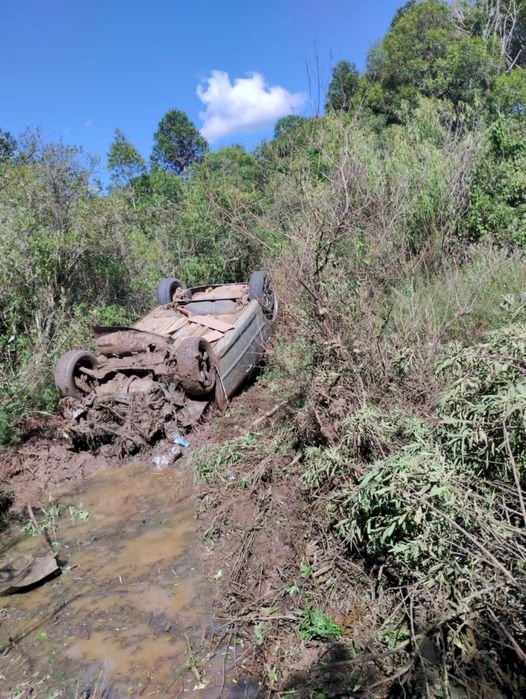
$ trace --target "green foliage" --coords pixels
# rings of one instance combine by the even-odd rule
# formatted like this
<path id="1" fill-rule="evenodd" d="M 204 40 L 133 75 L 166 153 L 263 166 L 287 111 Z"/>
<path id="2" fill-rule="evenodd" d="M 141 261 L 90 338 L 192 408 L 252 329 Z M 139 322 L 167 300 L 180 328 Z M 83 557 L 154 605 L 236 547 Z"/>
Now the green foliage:
<path id="1" fill-rule="evenodd" d="M 254 433 L 249 434 L 226 441 L 219 445 L 204 447 L 195 451 L 192 456 L 196 480 L 198 483 L 205 482 L 228 482 L 228 474 L 225 473 L 228 468 L 238 463 L 245 453 L 253 453 L 258 446 L 258 435 Z"/>
<path id="2" fill-rule="evenodd" d="M 398 13 L 387 34 L 377 48 L 370 53 L 367 74 L 368 83 L 364 93 L 367 103 L 375 111 L 386 115 L 390 121 L 399 120 L 401 112 L 409 105 L 413 109 L 421 95 L 451 101 L 461 119 L 466 119 L 465 106 L 469 107 L 467 114 L 471 118 L 477 117 L 471 110 L 487 104 L 489 92 L 497 76 L 505 70 L 505 62 L 501 57 L 498 41 L 494 37 L 466 32 L 464 27 L 459 25 L 451 5 L 441 0 L 424 0 L 423 2 L 409 3 Z M 471 10 L 467 8 L 465 22 L 469 24 Z"/>
<path id="3" fill-rule="evenodd" d="M 488 146 L 485 155 L 479 162 L 469 196 L 469 209 L 466 217 L 462 224 L 462 232 L 472 240 L 491 240 L 502 245 L 514 245 L 523 246 L 526 241 L 526 120 L 521 112 L 514 118 L 498 118 L 489 129 Z"/>
<path id="4" fill-rule="evenodd" d="M 110 170 L 112 182 L 115 187 L 123 187 L 133 179 L 145 174 L 146 169 L 146 165 L 143 159 L 135 148 L 120 130 L 116 128 L 114 140 L 110 146 L 108 157 L 108 169 Z"/>
<path id="5" fill-rule="evenodd" d="M 389 325 L 392 329 L 390 340 L 392 349 L 397 355 L 396 364 L 399 373 L 412 374 L 419 362 L 428 363 L 444 343 L 455 340 L 463 344 L 470 344 L 485 332 L 502 327 L 515 320 L 526 318 L 520 299 L 526 274 L 526 262 L 522 255 L 510 256 L 507 251 L 481 246 L 471 249 L 461 265 L 451 261 L 446 262 L 438 275 L 430 277 L 426 272 L 405 281 L 398 289 L 393 291 L 389 303 Z"/>
<path id="6" fill-rule="evenodd" d="M 276 122 L 274 129 L 274 140 L 284 136 L 290 137 L 292 135 L 303 125 L 306 120 L 305 118 L 300 116 L 292 114 L 281 118 Z"/>
<path id="7" fill-rule="evenodd" d="M 497 116 L 521 120 L 526 118 L 526 67 L 521 67 L 505 73 L 499 76 L 496 80 L 494 84 L 491 96 L 491 108 L 493 113 Z"/>
<path id="8" fill-rule="evenodd" d="M 304 470 L 301 477 L 303 482 L 310 487 L 316 488 L 329 481 L 335 477 L 345 473 L 347 464 L 344 456 L 338 448 L 317 447 L 310 445 L 305 448 L 305 463 Z"/>
<path id="9" fill-rule="evenodd" d="M 260 220 L 265 199 L 261 190 L 262 174 L 260 163 L 240 146 L 232 146 L 206 155 L 202 161 L 193 167 L 191 180 L 187 182 L 179 204 L 174 230 L 180 250 L 181 265 L 178 274 L 190 283 L 233 281 L 246 279 L 250 270 L 255 269 L 268 235 Z"/>
<path id="10" fill-rule="evenodd" d="M 349 495 L 343 506 L 346 516 L 339 521 L 338 529 L 352 548 L 363 549 L 373 561 L 381 557 L 390 557 L 408 566 L 404 574 L 416 577 L 435 568 L 442 559 L 449 532 L 449 526 L 434 516 L 427 503 L 449 513 L 457 503 L 454 492 L 447 486 L 449 471 L 446 462 L 430 441 L 409 444 L 391 457 L 377 462 L 368 468 L 357 489 Z"/>
<path id="11" fill-rule="evenodd" d="M 56 528 L 57 520 L 61 514 L 61 506 L 56 503 L 52 503 L 46 508 L 40 507 L 43 516 L 38 524 L 41 530 L 49 533 L 55 544 L 56 536 Z M 31 518 L 22 528 L 22 532 L 27 536 L 37 536 L 38 532 Z"/>
<path id="12" fill-rule="evenodd" d="M 526 458 L 525 305 L 526 180 L 525 79 L 523 63 L 524 9 L 505 0 L 470 3 L 409 0 L 396 14 L 385 37 L 371 52 L 364 76 L 345 60 L 335 67 L 327 96 L 327 114 L 309 120 L 291 114 L 277 122 L 273 138 L 249 154 L 239 145 L 208 152 L 206 142 L 184 113 L 171 109 L 158 124 L 150 170 L 122 133 L 117 131 L 108 158 L 114 188 L 108 193 L 97 186 L 92 164 L 80 150 L 42 142 L 37 134 L 25 133 L 16 140 L 0 130 L 0 443 L 16 440 L 32 410 L 53 411 L 57 398 L 50 375 L 59 354 L 75 346 L 90 347 L 91 324 L 125 324 L 151 306 L 158 277 L 175 276 L 189 285 L 247 279 L 252 269 L 269 268 L 279 291 L 281 318 L 268 377 L 280 400 L 287 399 L 294 422 L 268 439 L 252 433 L 193 453 L 196 481 L 245 488 L 249 482 L 241 467 L 299 446 L 302 450 L 290 471 L 321 507 L 313 507 L 317 524 L 346 542 L 339 553 L 352 556 L 384 580 L 411 595 L 411 631 L 445 637 L 468 617 L 479 637 L 491 614 L 522 643 L 525 630 L 512 620 L 522 616 L 524 584 L 522 506 Z M 329 641 L 342 633 L 338 625 L 318 609 L 299 610 L 301 638 Z M 393 622 L 383 628 L 379 642 L 391 648 L 407 638 L 409 626 Z M 302 592 L 319 584 L 310 556 L 299 570 Z M 253 627 L 255 643 L 262 646 L 270 626 L 262 622 Z M 298 584 L 286 585 L 290 597 L 298 593 Z M 82 519 L 88 514 L 71 509 L 71 516 Z M 272 684 L 278 676 L 268 665 Z"/>
<path id="13" fill-rule="evenodd" d="M 358 88 L 359 75 L 355 65 L 344 60 L 337 63 L 333 69 L 326 97 L 325 110 L 328 111 L 333 110 L 337 112 L 346 112 L 350 111 L 353 98 Z"/>
<path id="14" fill-rule="evenodd" d="M 363 468 L 364 455 L 358 460 L 354 445 L 360 443 L 364 416 L 349 419 L 346 426 L 349 434 L 331 458 L 344 462 L 357 485 L 352 485 L 352 480 L 336 494 L 337 509 L 340 514 L 336 527 L 351 549 L 367 557 L 369 563 L 380 562 L 393 566 L 401 580 L 422 582 L 428 588 L 440 588 L 450 595 L 458 595 L 474 586 L 485 584 L 486 567 L 509 553 L 514 568 L 516 554 L 509 548 L 515 532 L 501 518 L 503 492 L 512 498 L 520 478 L 523 483 L 526 458 L 526 385 L 524 381 L 523 360 L 526 350 L 526 332 L 524 324 L 515 324 L 490 333 L 484 342 L 466 347 L 456 343 L 447 346 L 436 370 L 442 387 L 434 425 L 409 420 L 404 431 L 399 428 L 401 416 L 375 411 L 375 431 L 386 443 L 374 452 L 390 449 L 392 453 Z M 493 559 L 487 556 L 480 557 L 480 547 L 493 552 Z M 372 424 L 374 411 L 369 411 L 368 422 Z"/>
<path id="15" fill-rule="evenodd" d="M 441 395 L 438 405 L 438 415 L 440 422 L 437 433 L 448 458 L 478 476 L 513 482 L 510 453 L 514 455 L 522 475 L 526 461 L 526 385 L 523 366 L 526 349 L 526 327 L 522 324 L 515 324 L 489 334 L 485 342 L 467 348 L 454 344 L 445 349 L 445 356 L 437 369 L 440 380 L 449 387 Z M 519 300 L 518 310 L 522 310 L 524 316 L 525 300 Z"/>
<path id="16" fill-rule="evenodd" d="M 0 214 L 3 223 L 0 232 L 0 438 L 3 443 L 17 437 L 16 419 L 27 415 L 35 409 L 51 412 L 58 401 L 51 380 L 50 371 L 59 354 L 72 346 L 91 342 L 88 324 L 114 317 L 129 318 L 151 303 L 150 296 L 160 274 L 161 243 L 140 229 L 124 194 L 118 192 L 103 198 L 90 183 L 91 171 L 78 150 L 60 145 L 39 145 L 38 140 L 32 146 L 30 158 L 21 153 L 20 162 L 0 165 Z"/>
<path id="17" fill-rule="evenodd" d="M 82 510 L 73 505 L 68 505 L 68 511 L 72 522 L 79 521 L 85 521 L 89 518 L 90 514 L 88 511 Z"/>
<path id="18" fill-rule="evenodd" d="M 179 176 L 158 166 L 154 166 L 150 171 L 132 180 L 131 184 L 133 192 L 135 196 L 132 200 L 132 204 L 136 204 L 145 220 L 144 223 L 150 223 L 150 219 L 158 215 L 158 208 L 162 211 L 169 206 L 178 203 L 181 199 L 183 195 L 183 185 Z"/>
<path id="19" fill-rule="evenodd" d="M 324 614 L 321 610 L 313 608 L 307 605 L 301 612 L 302 615 L 298 627 L 300 638 L 306 642 L 314 638 L 324 639 L 326 640 L 340 637 L 342 634 L 342 630 L 340 626 L 334 622 L 332 618 Z"/>
<path id="20" fill-rule="evenodd" d="M 175 109 L 167 112 L 161 120 L 154 135 L 154 144 L 152 152 L 152 163 L 174 172 L 175 174 L 182 175 L 186 173 L 193 163 L 198 162 L 203 158 L 208 148 L 207 142 L 200 134 L 184 112 Z"/>
<path id="21" fill-rule="evenodd" d="M 7 131 L 0 129 L 0 164 L 9 161 L 13 159 L 16 153 L 17 145 L 15 138 Z"/>
<path id="22" fill-rule="evenodd" d="M 270 623 L 257 622 L 259 623 L 254 624 L 254 630 L 255 642 L 257 646 L 262 646 L 265 641 L 265 637 L 267 633 L 271 627 Z"/>
<path id="23" fill-rule="evenodd" d="M 408 6 L 404 12 L 400 13 L 379 46 L 370 53 L 368 65 L 368 76 L 377 83 L 379 90 L 372 98 L 371 106 L 379 111 L 393 115 L 400 109 L 403 99 L 413 104 L 419 95 L 433 96 L 437 93 L 433 88 L 435 81 L 441 79 L 448 48 L 455 40 L 455 27 L 451 11 L 448 5 L 440 0 L 427 0 Z"/>

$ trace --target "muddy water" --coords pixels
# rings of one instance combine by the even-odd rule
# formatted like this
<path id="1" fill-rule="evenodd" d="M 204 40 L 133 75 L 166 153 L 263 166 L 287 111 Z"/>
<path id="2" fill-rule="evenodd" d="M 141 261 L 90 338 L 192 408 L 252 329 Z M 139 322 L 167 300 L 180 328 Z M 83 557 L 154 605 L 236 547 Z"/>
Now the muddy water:
<path id="1" fill-rule="evenodd" d="M 211 618 L 210 603 L 213 581 L 206 581 L 200 567 L 200 543 L 197 538 L 190 480 L 181 467 L 157 473 L 151 465 L 122 467 L 96 474 L 77 488 L 55 495 L 62 512 L 50 524 L 53 537 L 59 542 L 58 556 L 63 564 L 63 574 L 31 591 L 0 599 L 0 648 L 5 648 L 11 638 L 17 640 L 0 660 L 0 697 L 18 696 L 32 688 L 32 697 L 60 697 L 101 696 L 105 687 L 110 697 L 210 697 L 257 696 L 257 690 L 233 679 L 233 656 L 242 649 L 227 649 L 219 627 Z M 20 553 L 43 554 L 38 538 L 20 537 L 20 527 L 11 529 L 13 545 L 2 556 L 4 560 Z"/>

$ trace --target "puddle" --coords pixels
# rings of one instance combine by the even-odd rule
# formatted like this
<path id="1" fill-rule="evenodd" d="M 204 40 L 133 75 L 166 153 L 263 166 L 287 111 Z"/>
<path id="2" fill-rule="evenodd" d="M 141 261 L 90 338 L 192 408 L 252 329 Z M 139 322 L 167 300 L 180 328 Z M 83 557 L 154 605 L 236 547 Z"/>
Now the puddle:
<path id="1" fill-rule="evenodd" d="M 181 468 L 158 472 L 151 466 L 124 466 L 96 474 L 74 488 L 59 493 L 54 497 L 61 507 L 61 515 L 50 522 L 50 531 L 59 543 L 58 557 L 64 563 L 62 575 L 32 591 L 0 599 L 0 656 L 10 637 L 17 640 L 7 655 L 0 657 L 0 697 L 29 696 L 26 692 L 32 689 L 31 697 L 176 697 L 182 695 L 206 698 L 257 696 L 256 688 L 230 678 L 235 650 L 226 652 L 220 630 L 210 616 L 211 583 L 201 575 L 199 560 L 200 543 L 196 531 L 190 480 Z M 38 537 L 20 537 L 19 526 L 11 529 L 12 546 L 3 558 L 40 551 Z"/>

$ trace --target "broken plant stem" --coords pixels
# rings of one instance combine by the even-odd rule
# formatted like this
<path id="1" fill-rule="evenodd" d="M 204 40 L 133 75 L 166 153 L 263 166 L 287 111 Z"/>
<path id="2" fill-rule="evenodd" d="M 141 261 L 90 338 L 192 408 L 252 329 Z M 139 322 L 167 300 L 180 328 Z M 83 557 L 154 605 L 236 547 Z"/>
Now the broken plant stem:
<path id="1" fill-rule="evenodd" d="M 508 580 L 512 584 L 520 589 L 524 589 L 504 565 L 482 544 L 464 528 L 448 515 L 433 505 L 427 498 L 423 498 L 426 504 L 433 512 L 447 521 L 481 551 L 489 562 L 502 573 Z"/>
<path id="2" fill-rule="evenodd" d="M 526 509 L 523 496 L 522 488 L 521 488 L 519 476 L 516 464 L 511 448 L 505 420 L 503 422 L 503 430 L 505 447 L 512 469 L 522 514 L 524 526 L 526 527 Z"/>
<path id="3" fill-rule="evenodd" d="M 30 519 L 37 533 L 52 556 L 55 557 L 55 552 L 50 541 L 40 526 L 35 516 L 31 505 L 27 504 L 27 508 Z"/>

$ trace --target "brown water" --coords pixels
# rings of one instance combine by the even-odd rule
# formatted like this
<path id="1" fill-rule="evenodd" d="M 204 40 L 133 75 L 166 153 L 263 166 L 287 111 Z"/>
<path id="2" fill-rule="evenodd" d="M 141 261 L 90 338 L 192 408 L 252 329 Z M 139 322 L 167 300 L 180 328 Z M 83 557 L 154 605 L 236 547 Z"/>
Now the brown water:
<path id="1" fill-rule="evenodd" d="M 56 495 L 62 513 L 54 520 L 59 559 L 64 562 L 62 575 L 29 592 L 0 598 L 0 648 L 5 648 L 10 637 L 17 640 L 0 660 L 0 697 L 11 697 L 32 689 L 31 698 L 102 696 L 101 689 L 106 686 L 108 697 L 172 697 L 183 696 L 210 697 L 257 696 L 257 692 L 234 678 L 235 655 L 243 652 L 237 645 L 227 650 L 220 627 L 211 620 L 210 601 L 214 582 L 205 579 L 200 568 L 200 544 L 196 531 L 190 479 L 181 467 L 158 472 L 151 465 L 121 467 L 98 473 L 77 488 Z M 44 554 L 37 537 L 20 537 L 20 528 L 11 528 L 12 546 L 1 556 L 5 559 L 21 553 Z M 89 514 L 85 521 L 69 513 L 69 505 Z"/>

